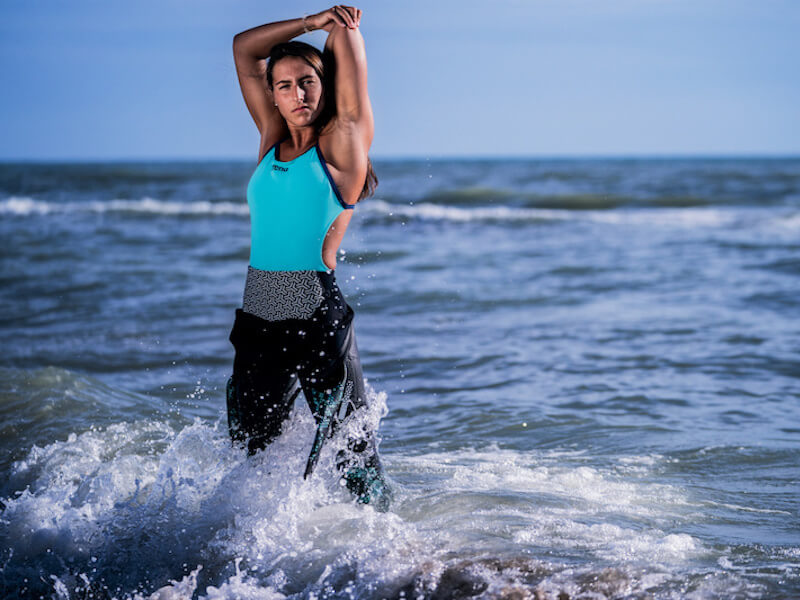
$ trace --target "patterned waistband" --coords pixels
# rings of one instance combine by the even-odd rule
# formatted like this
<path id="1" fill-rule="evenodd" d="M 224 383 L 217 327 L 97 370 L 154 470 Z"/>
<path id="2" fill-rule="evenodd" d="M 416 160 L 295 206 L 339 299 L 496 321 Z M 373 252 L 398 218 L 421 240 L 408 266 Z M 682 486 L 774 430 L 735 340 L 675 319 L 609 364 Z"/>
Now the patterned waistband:
<path id="1" fill-rule="evenodd" d="M 243 311 L 269 321 L 277 321 L 287 319 L 308 319 L 323 302 L 327 291 L 336 284 L 332 273 L 311 270 L 299 271 L 265 271 L 248 266 L 242 307 Z"/>

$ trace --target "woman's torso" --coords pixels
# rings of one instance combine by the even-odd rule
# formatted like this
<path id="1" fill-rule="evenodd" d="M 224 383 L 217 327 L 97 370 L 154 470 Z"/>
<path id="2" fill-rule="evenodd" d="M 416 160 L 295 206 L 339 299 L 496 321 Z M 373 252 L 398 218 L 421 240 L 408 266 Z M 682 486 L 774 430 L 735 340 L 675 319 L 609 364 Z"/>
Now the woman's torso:
<path id="1" fill-rule="evenodd" d="M 309 270 L 326 271 L 335 267 L 335 253 L 350 217 L 352 205 L 345 202 L 329 169 L 318 143 L 290 160 L 282 160 L 280 142 L 268 150 L 256 168 L 248 184 L 247 196 L 251 219 L 251 247 L 250 266 L 265 271 L 290 271 Z"/>

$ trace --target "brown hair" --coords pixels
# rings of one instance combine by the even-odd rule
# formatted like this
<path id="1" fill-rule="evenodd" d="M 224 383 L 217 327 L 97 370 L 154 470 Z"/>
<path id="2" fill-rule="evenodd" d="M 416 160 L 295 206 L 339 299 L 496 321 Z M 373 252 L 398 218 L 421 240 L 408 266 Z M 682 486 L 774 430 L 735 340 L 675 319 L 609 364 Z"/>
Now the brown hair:
<path id="1" fill-rule="evenodd" d="M 322 83 L 325 104 L 322 112 L 314 125 L 318 136 L 335 115 L 335 95 L 334 91 L 335 73 L 335 64 L 332 52 L 326 52 L 324 56 L 316 47 L 303 42 L 291 41 L 284 43 L 276 44 L 272 49 L 268 58 L 266 73 L 268 87 L 273 90 L 273 69 L 276 62 L 285 57 L 299 57 L 306 61 L 315 71 Z M 366 179 L 357 200 L 361 200 L 374 194 L 378 184 L 378 179 L 374 171 L 371 161 L 368 156 Z"/>

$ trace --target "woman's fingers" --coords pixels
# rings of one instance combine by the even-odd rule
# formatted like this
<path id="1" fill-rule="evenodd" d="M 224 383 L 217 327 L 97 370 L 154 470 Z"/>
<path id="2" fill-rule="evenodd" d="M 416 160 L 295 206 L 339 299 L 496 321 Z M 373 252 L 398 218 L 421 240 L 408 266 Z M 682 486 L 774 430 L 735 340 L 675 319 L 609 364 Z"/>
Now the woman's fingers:
<path id="1" fill-rule="evenodd" d="M 349 28 L 355 28 L 359 27 L 362 13 L 362 11 L 356 7 L 341 5 L 336 5 L 326 11 L 329 16 L 329 20 L 341 26 Z"/>
<path id="2" fill-rule="evenodd" d="M 336 6 L 331 9 L 333 15 L 335 15 L 336 22 L 340 25 L 344 27 L 348 27 L 348 24 L 346 20 L 345 13 L 339 6 Z"/>
<path id="3" fill-rule="evenodd" d="M 331 19 L 332 20 L 339 25 L 344 26 L 342 27 L 347 27 L 347 25 L 343 18 L 337 9 L 339 7 L 334 7 L 330 9 Z"/>
<path id="4" fill-rule="evenodd" d="M 356 26 L 353 11 L 351 7 L 342 6 L 344 12 L 346 16 L 346 20 L 350 28 L 355 28 Z"/>
<path id="5" fill-rule="evenodd" d="M 359 27 L 356 18 L 356 8 L 342 5 L 337 5 L 336 8 L 338 13 L 343 19 L 346 23 L 349 28 L 354 28 Z"/>

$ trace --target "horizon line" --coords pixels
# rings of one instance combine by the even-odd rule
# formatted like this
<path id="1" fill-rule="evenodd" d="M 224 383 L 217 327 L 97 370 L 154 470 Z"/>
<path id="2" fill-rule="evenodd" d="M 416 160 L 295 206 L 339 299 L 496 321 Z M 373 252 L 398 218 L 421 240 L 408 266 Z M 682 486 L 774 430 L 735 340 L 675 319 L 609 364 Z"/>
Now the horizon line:
<path id="1" fill-rule="evenodd" d="M 470 154 L 382 154 L 370 155 L 371 159 L 378 161 L 450 161 L 463 160 L 467 161 L 534 160 L 629 160 L 702 159 L 710 160 L 719 159 L 800 159 L 800 151 L 794 152 L 707 152 L 687 153 L 675 152 L 653 153 L 573 153 L 492 155 Z M 152 162 L 156 163 L 179 162 L 236 162 L 255 161 L 251 155 L 243 156 L 168 156 L 66 157 L 0 157 L 0 164 L 47 163 L 75 164 Z"/>

